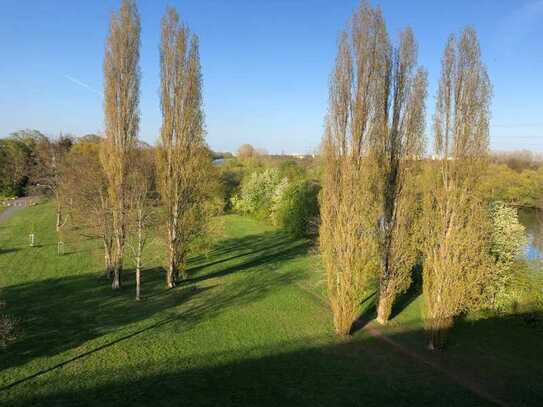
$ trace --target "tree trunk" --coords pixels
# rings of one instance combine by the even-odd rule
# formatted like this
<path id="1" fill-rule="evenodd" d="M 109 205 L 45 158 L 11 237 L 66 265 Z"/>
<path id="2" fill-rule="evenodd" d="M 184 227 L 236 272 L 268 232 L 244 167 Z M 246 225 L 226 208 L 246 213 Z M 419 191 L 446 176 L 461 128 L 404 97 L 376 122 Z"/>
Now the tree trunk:
<path id="1" fill-rule="evenodd" d="M 115 238 L 116 248 L 114 259 L 114 271 L 113 276 L 112 289 L 116 290 L 121 288 L 121 276 L 123 265 L 123 248 L 124 248 L 123 244 L 124 242 L 122 238 L 118 234 Z"/>
<path id="2" fill-rule="evenodd" d="M 141 208 L 138 212 L 138 241 L 137 245 L 136 266 L 136 299 L 137 301 L 141 300 L 141 277 L 142 255 L 144 243 L 144 238 L 143 231 L 144 225 L 143 221 L 144 217 L 143 211 Z"/>
<path id="3" fill-rule="evenodd" d="M 141 262 L 139 256 L 137 260 L 136 271 L 136 299 L 137 301 L 141 300 Z"/>
<path id="4" fill-rule="evenodd" d="M 394 300 L 394 293 L 389 288 L 391 278 L 393 278 L 389 265 L 390 249 L 390 239 L 391 235 L 387 225 L 387 228 L 384 233 L 384 243 L 382 247 L 381 264 L 382 269 L 381 274 L 379 288 L 379 292 L 377 312 L 377 322 L 384 325 L 388 322 L 391 313 Z"/>
<path id="5" fill-rule="evenodd" d="M 61 210 L 59 205 L 57 205 L 56 214 L 56 231 L 59 232 L 61 228 Z"/>
<path id="6" fill-rule="evenodd" d="M 104 248 L 105 270 L 105 275 L 108 279 L 112 279 L 113 275 L 113 268 L 114 270 L 111 251 L 111 245 L 109 244 L 104 240 Z"/>
<path id="7" fill-rule="evenodd" d="M 170 288 L 174 288 L 176 285 L 177 280 L 176 278 L 178 273 L 177 268 L 177 266 L 175 260 L 175 250 L 173 246 L 170 246 L 169 261 L 167 273 L 167 287 Z"/>
<path id="8" fill-rule="evenodd" d="M 117 260 L 113 271 L 112 287 L 113 291 L 121 288 L 121 272 L 122 266 Z"/>
<path id="9" fill-rule="evenodd" d="M 113 290 L 120 289 L 121 287 L 121 277 L 122 269 L 123 263 L 122 265 L 123 260 L 122 255 L 120 249 L 119 242 L 117 242 L 116 252 L 114 256 L 114 268 L 113 273 L 112 288 Z"/>
<path id="10" fill-rule="evenodd" d="M 392 308 L 394 300 L 394 295 L 388 292 L 387 287 L 387 283 L 382 280 L 380 289 L 379 300 L 377 310 L 377 319 L 376 317 L 377 322 L 381 324 L 381 325 L 385 325 L 388 321 L 392 312 Z"/>
<path id="11" fill-rule="evenodd" d="M 452 325 L 452 318 L 438 318 L 433 321 L 433 325 L 430 330 L 428 349 L 431 350 L 441 350 L 444 348 L 448 331 Z"/>
<path id="12" fill-rule="evenodd" d="M 172 210 L 169 216 L 168 225 L 168 229 L 169 261 L 166 279 L 168 289 L 175 287 L 178 280 L 178 265 L 177 261 L 178 257 L 177 234 L 177 221 L 178 205 L 176 201 L 173 206 Z"/>
<path id="13" fill-rule="evenodd" d="M 188 273 L 187 275 L 185 256 L 184 252 L 182 252 L 179 257 L 179 260 L 177 265 L 176 274 L 177 281 L 184 280 L 188 278 Z"/>

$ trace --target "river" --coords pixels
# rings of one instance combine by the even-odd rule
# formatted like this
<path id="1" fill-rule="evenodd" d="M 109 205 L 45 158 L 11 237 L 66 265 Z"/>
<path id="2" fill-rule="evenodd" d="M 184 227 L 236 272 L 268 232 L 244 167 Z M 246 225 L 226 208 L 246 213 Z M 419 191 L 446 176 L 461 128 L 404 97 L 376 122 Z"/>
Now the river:
<path id="1" fill-rule="evenodd" d="M 519 209 L 519 221 L 525 226 L 528 237 L 528 244 L 525 250 L 525 256 L 530 260 L 543 260 L 543 214 L 541 210 L 531 209 Z"/>

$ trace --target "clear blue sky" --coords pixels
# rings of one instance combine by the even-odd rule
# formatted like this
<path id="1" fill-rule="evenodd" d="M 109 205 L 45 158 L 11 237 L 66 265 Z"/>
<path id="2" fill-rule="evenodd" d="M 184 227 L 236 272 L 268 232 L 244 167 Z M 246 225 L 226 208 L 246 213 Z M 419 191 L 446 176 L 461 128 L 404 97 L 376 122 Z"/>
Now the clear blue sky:
<path id="1" fill-rule="evenodd" d="M 334 61 L 337 36 L 359 1 L 354 0 L 140 0 L 138 4 L 142 18 L 141 83 L 141 138 L 152 143 L 156 140 L 161 119 L 158 101 L 159 76 L 158 53 L 161 17 L 167 4 L 176 6 L 184 21 L 200 36 L 204 83 L 204 100 L 209 144 L 214 149 L 232 151 L 245 142 L 272 152 L 311 152 L 319 145 L 327 104 L 328 78 Z M 19 129 L 36 128 L 49 135 L 63 131 L 79 135 L 103 130 L 102 96 L 102 63 L 109 16 L 121 0 L 74 1 L 70 0 L 1 0 L 0 25 L 0 137 Z M 543 0 L 495 0 L 417 1 L 381 0 L 372 2 L 382 7 L 390 34 L 395 40 L 400 29 L 408 24 L 413 28 L 419 44 L 419 60 L 430 72 L 428 108 L 432 111 L 442 52 L 448 33 L 460 31 L 467 23 L 473 25 L 479 33 L 483 53 L 494 87 L 491 147 L 498 150 L 525 148 L 543 152 Z"/>

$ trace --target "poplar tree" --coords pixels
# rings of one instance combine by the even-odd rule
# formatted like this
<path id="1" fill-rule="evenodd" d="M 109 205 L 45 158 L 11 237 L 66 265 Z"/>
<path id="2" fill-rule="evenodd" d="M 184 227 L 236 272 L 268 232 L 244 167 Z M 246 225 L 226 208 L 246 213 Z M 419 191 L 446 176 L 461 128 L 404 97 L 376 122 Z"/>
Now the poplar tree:
<path id="1" fill-rule="evenodd" d="M 401 33 L 399 47 L 395 48 L 389 45 L 384 67 L 381 97 L 379 105 L 380 111 L 375 119 L 381 121 L 376 133 L 374 148 L 377 159 L 377 180 L 381 210 L 378 228 L 380 260 L 381 264 L 377 314 L 378 323 L 386 323 L 389 319 L 395 298 L 409 287 L 411 280 L 411 272 L 417 258 L 417 250 L 414 231 L 417 211 L 416 185 L 414 181 L 424 150 L 425 102 L 427 83 L 427 75 L 424 69 L 416 68 L 417 58 L 417 47 L 412 30 L 408 28 Z"/>
<path id="2" fill-rule="evenodd" d="M 112 289 L 120 289 L 127 228 L 127 184 L 130 168 L 130 156 L 136 142 L 139 126 L 139 92 L 140 72 L 139 68 L 140 26 L 140 20 L 136 5 L 133 0 L 123 0 L 120 10 L 111 17 L 104 62 L 104 83 L 105 139 L 102 145 L 101 160 L 108 183 L 108 194 L 111 207 L 114 248 L 113 261 L 113 272 Z"/>
<path id="3" fill-rule="evenodd" d="M 425 324 L 430 333 L 429 348 L 434 349 L 443 346 L 445 333 L 452 326 L 454 317 L 481 301 L 481 287 L 486 280 L 489 269 L 488 255 L 489 251 L 489 238 L 488 211 L 479 189 L 481 177 L 487 165 L 491 90 L 491 84 L 482 60 L 476 33 L 473 28 L 465 28 L 459 42 L 451 35 L 445 49 L 434 118 L 434 150 L 439 159 L 429 167 L 427 177 L 428 190 L 424 193 L 424 245 L 423 295 L 425 302 Z"/>
<path id="4" fill-rule="evenodd" d="M 372 148 L 372 140 L 378 128 L 380 93 L 383 87 L 384 70 L 388 53 L 388 43 L 383 18 L 379 9 L 373 9 L 364 1 L 353 17 L 349 28 L 341 34 L 335 68 L 330 80 L 329 105 L 322 151 L 324 166 L 321 200 L 320 246 L 327 280 L 328 294 L 332 310 L 336 332 L 341 335 L 348 334 L 359 313 L 362 297 L 369 287 L 370 283 L 377 275 L 379 266 L 376 227 L 379 211 L 375 179 L 376 175 L 376 158 Z"/>
<path id="5" fill-rule="evenodd" d="M 186 262 L 191 242 L 204 232 L 208 217 L 206 203 L 210 182 L 210 159 L 204 137 L 204 122 L 201 90 L 202 86 L 198 36 L 191 34 L 187 27 L 182 24 L 175 9 L 169 8 L 162 20 L 162 29 L 160 49 L 162 126 L 157 149 L 157 163 L 158 185 L 165 213 L 167 255 L 166 285 L 171 288 L 177 284 L 181 276 L 186 277 Z"/>

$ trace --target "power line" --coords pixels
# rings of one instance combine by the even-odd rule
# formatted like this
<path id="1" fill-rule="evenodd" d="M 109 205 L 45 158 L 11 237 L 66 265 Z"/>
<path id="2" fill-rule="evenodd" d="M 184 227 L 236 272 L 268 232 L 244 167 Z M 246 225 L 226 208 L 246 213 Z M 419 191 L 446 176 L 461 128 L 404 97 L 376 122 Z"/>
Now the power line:
<path id="1" fill-rule="evenodd" d="M 502 128 L 516 128 L 537 127 L 543 127 L 543 122 L 537 122 L 533 123 L 527 123 L 507 124 L 493 124 L 489 127 Z"/>

